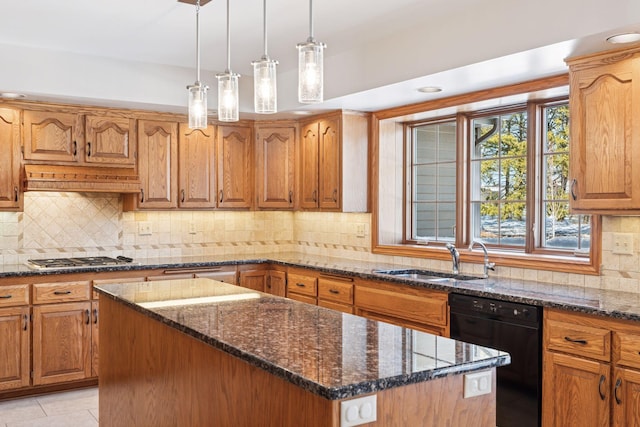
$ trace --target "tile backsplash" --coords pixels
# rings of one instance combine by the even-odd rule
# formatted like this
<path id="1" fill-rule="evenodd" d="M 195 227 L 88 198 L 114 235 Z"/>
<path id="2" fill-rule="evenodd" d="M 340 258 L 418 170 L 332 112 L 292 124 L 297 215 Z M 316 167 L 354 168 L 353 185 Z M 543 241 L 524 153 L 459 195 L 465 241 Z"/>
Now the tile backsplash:
<path id="1" fill-rule="evenodd" d="M 419 258 L 395 257 L 372 254 L 370 240 L 371 214 L 361 213 L 286 212 L 274 211 L 177 211 L 123 212 L 121 196 L 112 194 L 36 192 L 26 192 L 23 212 L 0 212 L 0 264 L 22 263 L 30 258 L 106 255 L 114 256 L 151 257 L 236 254 L 265 255 L 290 251 L 355 259 L 365 261 L 391 263 L 442 270 L 450 269 L 450 262 Z M 498 276 L 630 291 L 640 293 L 640 217 L 603 217 L 603 243 L 601 276 L 591 276 L 514 268 L 498 267 L 494 274 Z M 633 255 L 613 254 L 615 232 L 631 234 L 633 244 Z M 462 272 L 481 274 L 482 265 L 462 263 Z M 146 234 L 140 226 L 149 228 L 151 234 Z"/>

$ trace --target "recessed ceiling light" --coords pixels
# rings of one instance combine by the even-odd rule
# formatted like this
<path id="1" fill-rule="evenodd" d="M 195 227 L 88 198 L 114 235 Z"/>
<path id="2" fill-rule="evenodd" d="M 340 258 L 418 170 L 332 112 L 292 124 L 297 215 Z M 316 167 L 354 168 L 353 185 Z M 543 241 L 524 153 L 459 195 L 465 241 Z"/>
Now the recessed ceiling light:
<path id="1" fill-rule="evenodd" d="M 0 98 L 11 99 L 15 99 L 24 98 L 27 96 L 26 95 L 18 93 L 10 92 L 0 92 Z"/>
<path id="2" fill-rule="evenodd" d="M 425 93 L 434 93 L 441 92 L 442 90 L 442 88 L 435 86 L 427 86 L 416 89 L 420 92 Z"/>
<path id="3" fill-rule="evenodd" d="M 611 36 L 606 39 L 607 42 L 615 44 L 626 43 L 631 43 L 635 42 L 640 41 L 640 33 L 627 33 L 619 34 Z"/>
<path id="4" fill-rule="evenodd" d="M 314 113 L 313 111 L 305 110 L 298 110 L 290 112 L 295 115 L 310 115 Z"/>

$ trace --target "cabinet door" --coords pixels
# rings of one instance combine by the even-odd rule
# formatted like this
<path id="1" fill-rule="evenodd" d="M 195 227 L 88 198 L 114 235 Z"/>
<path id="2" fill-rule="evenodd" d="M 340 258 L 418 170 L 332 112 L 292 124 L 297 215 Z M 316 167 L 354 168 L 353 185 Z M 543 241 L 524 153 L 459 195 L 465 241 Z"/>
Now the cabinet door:
<path id="1" fill-rule="evenodd" d="M 0 149 L 3 154 L 0 158 L 0 209 L 4 209 L 21 208 L 22 199 L 20 189 L 20 111 L 8 108 L 0 108 Z"/>
<path id="2" fill-rule="evenodd" d="M 37 306 L 33 307 L 33 385 L 49 384 L 82 379 L 91 377 L 91 303 L 86 301 L 81 303 L 65 303 Z"/>
<path id="3" fill-rule="evenodd" d="M 136 150 L 135 119 L 112 117 L 105 117 L 88 115 L 85 119 L 86 134 L 85 153 L 85 162 L 89 164 L 108 165 L 114 165 L 120 167 L 135 167 L 136 163 Z"/>
<path id="4" fill-rule="evenodd" d="M 251 128 L 239 126 L 218 126 L 217 143 L 218 207 L 227 208 L 250 208 L 252 204 L 252 186 L 253 173 Z"/>
<path id="5" fill-rule="evenodd" d="M 268 293 L 275 295 L 284 297 L 286 294 L 286 272 L 282 271 L 270 270 L 266 288 Z"/>
<path id="6" fill-rule="evenodd" d="M 628 369 L 617 368 L 614 375 L 613 390 L 613 425 L 617 427 L 640 427 L 640 371 Z"/>
<path id="7" fill-rule="evenodd" d="M 239 286 L 262 292 L 265 292 L 268 275 L 268 270 L 248 270 L 246 271 L 241 271 L 239 274 Z"/>
<path id="8" fill-rule="evenodd" d="M 319 128 L 319 208 L 324 209 L 340 210 L 341 202 L 341 172 L 342 174 L 341 156 L 340 120 L 336 119 L 320 121 Z"/>
<path id="9" fill-rule="evenodd" d="M 97 377 L 99 372 L 99 324 L 98 326 L 99 318 L 99 301 L 92 301 L 91 304 L 91 376 Z"/>
<path id="10" fill-rule="evenodd" d="M 24 159 L 29 160 L 40 160 L 58 162 L 78 162 L 81 157 L 78 153 L 80 149 L 84 147 L 81 131 L 82 127 L 78 122 L 80 116 L 69 113 L 30 111 L 24 111 Z"/>
<path id="11" fill-rule="evenodd" d="M 139 170 L 142 187 L 138 207 L 142 209 L 171 208 L 177 207 L 177 164 L 177 124 L 165 122 L 140 120 L 138 130 L 139 160 Z"/>
<path id="12" fill-rule="evenodd" d="M 295 127 L 285 128 L 259 128 L 257 132 L 257 165 L 258 207 L 262 208 L 283 209 L 293 209 L 295 171 L 294 166 Z"/>
<path id="13" fill-rule="evenodd" d="M 0 390 L 5 390 L 29 386 L 30 378 L 30 343 L 29 320 L 29 306 L 17 307 L 0 309 L 0 340 L 2 351 L 2 357 L 0 357 Z"/>
<path id="14" fill-rule="evenodd" d="M 211 124 L 205 129 L 189 129 L 187 124 L 181 123 L 179 141 L 179 193 L 178 206 L 186 208 L 216 208 L 215 163 L 215 128 Z"/>
<path id="15" fill-rule="evenodd" d="M 640 209 L 640 127 L 636 121 L 640 115 L 640 57 L 633 57 L 621 60 L 625 55 L 618 55 L 612 62 L 605 58 L 601 59 L 598 66 L 575 70 L 573 66 L 570 81 L 570 102 L 571 120 L 570 173 L 572 180 L 570 203 L 573 210 L 603 213 L 628 209 Z"/>
<path id="16" fill-rule="evenodd" d="M 611 367 L 608 363 L 598 362 L 548 351 L 544 353 L 543 392 L 543 425 L 547 427 L 586 427 L 593 426 L 604 427 L 609 425 L 611 384 L 609 376 Z"/>
<path id="17" fill-rule="evenodd" d="M 300 207 L 304 209 L 314 209 L 318 207 L 318 199 L 319 195 L 318 184 L 318 170 L 319 162 L 318 158 L 319 146 L 318 125 L 316 121 L 303 126 L 301 129 L 300 142 Z"/>

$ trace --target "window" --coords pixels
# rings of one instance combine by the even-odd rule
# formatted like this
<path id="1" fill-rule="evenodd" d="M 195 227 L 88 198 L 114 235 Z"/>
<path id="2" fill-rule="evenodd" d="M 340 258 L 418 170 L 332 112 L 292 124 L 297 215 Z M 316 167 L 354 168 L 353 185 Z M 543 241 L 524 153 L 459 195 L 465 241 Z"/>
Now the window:
<path id="1" fill-rule="evenodd" d="M 409 243 L 442 245 L 448 241 L 467 246 L 472 240 L 480 240 L 494 250 L 528 253 L 535 252 L 568 256 L 588 254 L 590 246 L 591 216 L 570 215 L 567 189 L 569 149 L 569 112 L 567 100 L 548 102 L 539 102 L 487 112 L 474 112 L 451 119 L 413 123 L 408 125 L 406 145 L 406 172 L 408 189 L 405 193 L 406 218 L 404 242 Z M 466 150 L 462 159 L 457 158 L 457 145 L 463 140 Z M 456 216 L 457 209 L 462 209 L 465 214 Z M 460 127 L 466 130 L 459 136 Z M 456 230 L 463 230 L 457 236 Z"/>

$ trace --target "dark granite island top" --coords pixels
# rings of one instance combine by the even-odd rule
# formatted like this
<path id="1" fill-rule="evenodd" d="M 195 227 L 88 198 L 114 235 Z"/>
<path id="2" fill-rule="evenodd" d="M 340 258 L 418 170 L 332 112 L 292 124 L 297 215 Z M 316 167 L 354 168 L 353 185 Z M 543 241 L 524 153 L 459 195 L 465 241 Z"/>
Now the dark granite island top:
<path id="1" fill-rule="evenodd" d="M 383 391 L 458 377 L 470 372 L 495 368 L 509 363 L 509 355 L 503 352 L 347 314 L 206 279 L 186 279 L 165 281 L 102 285 L 98 286 L 102 313 L 100 357 L 101 400 L 103 380 L 106 387 L 110 383 L 109 360 L 103 359 L 103 333 L 103 327 L 111 330 L 119 319 L 105 319 L 105 305 L 113 303 L 135 311 L 138 319 L 153 319 L 154 323 L 191 337 L 207 346 L 248 364 L 297 388 L 330 401 L 337 401 Z M 124 339 L 123 343 L 137 341 L 118 332 L 117 336 Z M 463 400 L 471 401 L 482 396 Z M 427 401 L 430 396 L 420 396 Z M 101 426 L 103 407 L 101 402 Z"/>

